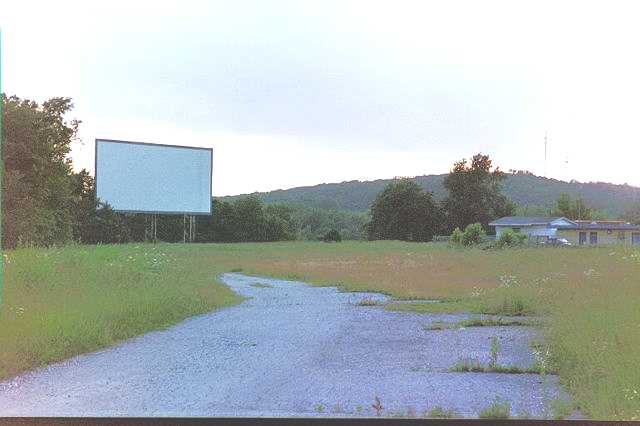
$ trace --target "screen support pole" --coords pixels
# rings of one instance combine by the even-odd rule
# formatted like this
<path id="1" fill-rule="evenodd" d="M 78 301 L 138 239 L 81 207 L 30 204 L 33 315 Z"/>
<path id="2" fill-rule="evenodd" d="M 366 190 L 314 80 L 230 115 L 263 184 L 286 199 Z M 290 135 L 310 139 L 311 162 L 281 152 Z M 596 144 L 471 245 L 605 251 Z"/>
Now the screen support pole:
<path id="1" fill-rule="evenodd" d="M 155 245 L 157 242 L 157 214 L 153 214 L 153 225 L 152 223 L 153 229 L 153 241 Z"/>
<path id="2" fill-rule="evenodd" d="M 143 214 L 144 222 L 144 242 L 147 243 L 151 240 L 152 232 L 153 232 L 152 227 L 152 221 L 148 214 Z"/>
<path id="3" fill-rule="evenodd" d="M 186 214 L 183 214 L 183 243 L 186 243 L 187 238 L 186 235 Z"/>

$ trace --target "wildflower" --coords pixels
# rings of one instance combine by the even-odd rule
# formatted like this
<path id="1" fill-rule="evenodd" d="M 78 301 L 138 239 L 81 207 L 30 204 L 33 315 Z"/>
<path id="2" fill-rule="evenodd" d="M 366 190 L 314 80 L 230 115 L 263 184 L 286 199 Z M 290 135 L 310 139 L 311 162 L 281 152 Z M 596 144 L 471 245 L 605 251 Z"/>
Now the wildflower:
<path id="1" fill-rule="evenodd" d="M 640 399 L 639 396 L 638 390 L 626 388 L 627 389 L 623 389 L 625 395 L 625 399 L 631 401 L 635 399 Z"/>
<path id="2" fill-rule="evenodd" d="M 474 286 L 471 293 L 470 294 L 471 297 L 480 297 L 482 294 L 484 290 L 483 289 L 476 286 Z"/>
<path id="3" fill-rule="evenodd" d="M 503 275 L 499 277 L 500 283 L 500 287 L 510 287 L 519 285 L 519 283 L 516 276 L 504 275 Z"/>

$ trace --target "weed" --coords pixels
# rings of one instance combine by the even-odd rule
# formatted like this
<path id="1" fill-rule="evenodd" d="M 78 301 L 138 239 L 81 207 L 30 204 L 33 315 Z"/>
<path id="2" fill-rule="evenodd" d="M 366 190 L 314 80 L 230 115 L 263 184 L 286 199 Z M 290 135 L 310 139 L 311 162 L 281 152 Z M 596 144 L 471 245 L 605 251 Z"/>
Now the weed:
<path id="1" fill-rule="evenodd" d="M 429 324 L 423 324 L 422 326 L 423 330 L 427 331 L 442 330 L 453 328 L 452 324 L 450 323 L 445 322 L 441 321 L 435 321 Z"/>
<path id="2" fill-rule="evenodd" d="M 427 331 L 474 327 L 487 327 L 510 326 L 529 326 L 538 325 L 532 321 L 526 321 L 518 319 L 510 319 L 506 320 L 501 318 L 495 319 L 490 319 L 474 318 L 455 322 L 451 322 L 435 321 L 430 324 L 425 324 L 421 327 Z"/>
<path id="3" fill-rule="evenodd" d="M 461 327 L 479 327 L 514 326 L 529 326 L 538 325 L 534 322 L 530 321 L 525 321 L 518 319 L 504 319 L 500 317 L 496 319 L 485 319 L 477 318 L 465 320 L 455 324 L 458 326 Z"/>
<path id="4" fill-rule="evenodd" d="M 477 360 L 468 358 L 457 361 L 449 370 L 451 372 L 464 372 L 487 373 L 518 374 L 543 374 L 539 364 L 534 363 L 531 367 L 525 368 L 513 365 L 499 365 L 499 364 L 484 366 Z"/>
<path id="5" fill-rule="evenodd" d="M 273 286 L 269 284 L 259 283 L 260 282 L 256 282 L 250 284 L 251 287 L 260 288 L 273 288 Z"/>
<path id="6" fill-rule="evenodd" d="M 538 342 L 531 342 L 530 345 L 533 351 L 534 356 L 536 359 L 533 368 L 534 369 L 540 372 L 540 374 L 548 374 L 546 373 L 554 374 L 556 373 L 556 369 L 550 354 L 550 349 L 548 345 L 544 345 Z"/>
<path id="7" fill-rule="evenodd" d="M 455 365 L 448 370 L 451 372 L 485 372 L 485 369 L 478 360 L 476 360 L 465 358 L 466 359 L 459 360 Z"/>
<path id="8" fill-rule="evenodd" d="M 380 400 L 376 395 L 375 397 L 373 405 L 372 403 L 372 408 L 376 411 L 376 415 L 379 416 L 380 416 L 383 409 L 383 407 Z"/>
<path id="9" fill-rule="evenodd" d="M 503 401 L 497 396 L 493 403 L 484 409 L 479 412 L 479 418 L 488 419 L 508 419 L 510 416 L 510 405 L 509 401 Z"/>
<path id="10" fill-rule="evenodd" d="M 243 271 L 243 268 L 236 267 L 236 268 L 231 269 L 230 272 L 234 273 L 238 273 Z"/>
<path id="11" fill-rule="evenodd" d="M 424 313 L 456 313 L 461 312 L 482 313 L 482 307 L 475 302 L 457 301 L 439 301 L 441 302 L 417 303 L 394 303 L 394 302 L 386 304 L 385 309 L 392 311 Z"/>
<path id="12" fill-rule="evenodd" d="M 500 346 L 498 338 L 495 336 L 493 336 L 491 342 L 490 355 L 490 359 L 489 368 L 493 369 L 496 367 L 497 363 L 498 355 L 500 350 Z"/>
<path id="13" fill-rule="evenodd" d="M 456 416 L 456 412 L 452 409 L 446 410 L 439 406 L 434 406 L 429 412 L 425 412 L 424 417 L 431 418 L 453 418 Z"/>
<path id="14" fill-rule="evenodd" d="M 356 407 L 355 408 L 358 413 L 361 413 L 363 409 L 363 406 L 361 405 L 356 405 Z"/>
<path id="15" fill-rule="evenodd" d="M 564 419 L 569 416 L 570 416 L 573 410 L 573 406 L 570 401 L 560 398 L 556 398 L 551 400 L 549 404 L 552 414 L 554 420 L 560 420 Z"/>
<path id="16" fill-rule="evenodd" d="M 325 408 L 324 404 L 320 403 L 314 407 L 315 411 L 319 413 L 323 413 L 325 412 Z"/>
<path id="17" fill-rule="evenodd" d="M 362 299 L 355 304 L 358 306 L 377 306 L 383 304 L 379 301 L 374 299 Z"/>

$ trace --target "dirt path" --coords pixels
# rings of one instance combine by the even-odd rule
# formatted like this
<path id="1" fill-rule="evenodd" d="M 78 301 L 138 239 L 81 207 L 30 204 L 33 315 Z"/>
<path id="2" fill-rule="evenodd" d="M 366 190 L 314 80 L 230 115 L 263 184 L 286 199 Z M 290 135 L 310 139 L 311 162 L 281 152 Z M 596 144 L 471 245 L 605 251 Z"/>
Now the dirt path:
<path id="1" fill-rule="evenodd" d="M 413 314 L 390 312 L 379 306 L 355 306 L 363 298 L 385 299 L 381 295 L 339 292 L 334 287 L 314 287 L 294 282 L 226 274 L 221 277 L 235 291 L 250 298 L 240 305 L 189 319 L 169 329 L 146 334 L 109 349 L 79 356 L 0 384 L 0 416 L 300 416 L 375 415 L 371 406 L 376 396 L 382 401 L 383 416 L 412 411 L 419 415 L 437 405 L 463 416 L 475 417 L 498 396 L 510 402 L 513 416 L 523 412 L 533 416 L 542 416 L 549 400 L 558 396 L 557 377 L 526 374 L 450 373 L 446 370 L 460 358 L 475 358 L 488 363 L 491 336 L 499 336 L 502 348 L 498 360 L 500 364 L 513 364 L 526 367 L 534 361 L 527 343 L 536 336 L 536 330 L 528 327 L 483 327 L 425 332 L 421 325 L 435 320 L 455 321 L 467 315 Z"/>

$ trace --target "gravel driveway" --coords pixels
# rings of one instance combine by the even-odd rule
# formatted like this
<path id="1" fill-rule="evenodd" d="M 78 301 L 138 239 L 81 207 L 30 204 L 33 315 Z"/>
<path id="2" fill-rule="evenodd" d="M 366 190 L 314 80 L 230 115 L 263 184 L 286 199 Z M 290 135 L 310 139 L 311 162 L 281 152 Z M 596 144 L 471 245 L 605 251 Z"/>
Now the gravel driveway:
<path id="1" fill-rule="evenodd" d="M 296 282 L 244 276 L 240 274 L 224 274 L 221 279 L 234 290 L 249 298 L 240 305 L 191 318 L 171 328 L 146 334 L 105 350 L 79 356 L 0 384 L 0 416 L 312 416 L 375 415 L 371 405 L 377 395 L 382 403 L 384 416 L 410 411 L 419 415 L 437 405 L 463 416 L 475 417 L 498 396 L 510 401 L 513 416 L 524 411 L 532 416 L 542 416 L 549 400 L 558 396 L 557 377 L 526 374 L 450 373 L 446 370 L 460 358 L 476 358 L 487 363 L 491 336 L 499 336 L 502 348 L 498 360 L 500 364 L 530 365 L 534 360 L 527 343 L 536 337 L 536 330 L 529 327 L 479 327 L 453 330 L 425 331 L 421 325 L 437 320 L 456 321 L 468 315 L 399 313 L 386 311 L 380 306 L 356 306 L 364 298 L 386 299 L 376 294 L 338 292 L 334 287 L 315 287 Z"/>

